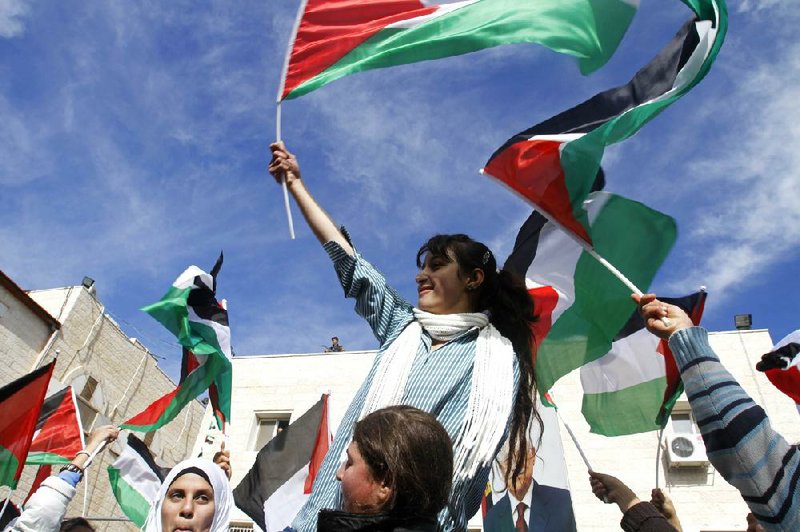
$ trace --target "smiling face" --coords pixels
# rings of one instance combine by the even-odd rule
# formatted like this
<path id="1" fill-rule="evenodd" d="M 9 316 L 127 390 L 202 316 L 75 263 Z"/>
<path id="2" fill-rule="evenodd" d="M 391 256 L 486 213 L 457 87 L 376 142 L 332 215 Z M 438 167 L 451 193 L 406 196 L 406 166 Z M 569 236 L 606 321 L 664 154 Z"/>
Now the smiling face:
<path id="1" fill-rule="evenodd" d="M 447 256 L 434 255 L 426 253 L 420 270 L 416 277 L 419 297 L 417 307 L 421 310 L 435 314 L 445 314 L 473 312 L 473 301 L 468 287 L 480 284 L 480 280 L 471 278 L 461 273 L 457 262 L 451 251 Z M 472 275 L 480 274 L 482 279 L 482 274 L 481 270 L 475 270 Z"/>
<path id="2" fill-rule="evenodd" d="M 392 489 L 375 479 L 372 471 L 363 458 L 356 443 L 351 441 L 346 451 L 347 459 L 340 467 L 335 476 L 341 483 L 343 502 L 343 510 L 350 513 L 367 514 L 379 513 L 390 498 Z"/>
<path id="3" fill-rule="evenodd" d="M 210 531 L 213 520 L 215 508 L 213 489 L 203 477 L 193 473 L 188 473 L 178 477 L 170 486 L 163 501 L 161 510 L 162 530 L 166 532 L 206 532 Z"/>

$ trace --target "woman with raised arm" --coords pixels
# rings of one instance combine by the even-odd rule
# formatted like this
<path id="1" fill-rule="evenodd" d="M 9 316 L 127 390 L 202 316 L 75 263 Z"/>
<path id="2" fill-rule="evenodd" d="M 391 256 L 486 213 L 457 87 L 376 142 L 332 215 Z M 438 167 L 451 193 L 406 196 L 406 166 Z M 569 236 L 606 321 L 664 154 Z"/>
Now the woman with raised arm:
<path id="1" fill-rule="evenodd" d="M 421 246 L 416 255 L 418 300 L 416 309 L 387 284 L 383 276 L 355 250 L 347 233 L 339 229 L 313 198 L 303 182 L 297 160 L 281 143 L 273 144 L 270 171 L 279 183 L 284 180 L 310 227 L 330 256 L 347 297 L 356 298 L 356 311 L 367 320 L 380 344 L 378 355 L 348 409 L 314 484 L 312 495 L 292 525 L 301 532 L 315 530 L 318 512 L 324 508 L 341 509 L 341 495 L 334 474 L 351 439 L 354 422 L 382 407 L 404 403 L 433 414 L 446 429 L 453 443 L 454 463 L 452 489 L 447 506 L 439 513 L 439 528 L 445 530 L 465 530 L 468 517 L 478 510 L 492 460 L 507 436 L 510 444 L 508 467 L 517 472 L 522 468 L 527 445 L 526 432 L 531 414 L 538 419 L 531 399 L 535 389 L 531 352 L 531 328 L 534 307 L 522 280 L 505 271 L 498 272 L 495 256 L 485 245 L 461 234 L 434 236 Z"/>

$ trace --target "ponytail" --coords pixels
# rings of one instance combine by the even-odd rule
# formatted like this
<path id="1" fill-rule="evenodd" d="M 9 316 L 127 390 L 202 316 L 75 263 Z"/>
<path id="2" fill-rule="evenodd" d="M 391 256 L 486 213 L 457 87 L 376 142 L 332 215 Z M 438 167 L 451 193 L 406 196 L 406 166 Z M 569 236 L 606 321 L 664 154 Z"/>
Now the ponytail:
<path id="1" fill-rule="evenodd" d="M 506 458 L 505 470 L 516 489 L 516 479 L 524 469 L 529 443 L 527 434 L 532 417 L 542 429 L 542 419 L 534 404 L 534 398 L 538 391 L 534 370 L 533 355 L 533 335 L 531 327 L 535 321 L 533 300 L 527 290 L 523 280 L 510 271 L 502 270 L 497 275 L 497 289 L 495 295 L 488 302 L 487 308 L 490 312 L 490 320 L 500 333 L 511 341 L 518 360 L 520 375 L 520 379 L 514 403 L 512 420 L 508 441 L 509 452 Z M 534 444 L 537 448 L 541 441 L 541 430 L 539 440 Z"/>

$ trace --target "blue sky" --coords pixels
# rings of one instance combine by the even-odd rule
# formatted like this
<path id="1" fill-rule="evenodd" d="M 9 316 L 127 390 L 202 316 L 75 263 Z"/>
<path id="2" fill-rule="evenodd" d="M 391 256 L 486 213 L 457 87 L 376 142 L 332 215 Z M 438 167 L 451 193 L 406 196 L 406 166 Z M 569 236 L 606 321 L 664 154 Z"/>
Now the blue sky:
<path id="1" fill-rule="evenodd" d="M 344 298 L 325 254 L 294 208 L 297 241 L 289 240 L 281 192 L 267 174 L 268 145 L 275 137 L 275 94 L 298 1 L 106 2 L 0 0 L 0 267 L 26 290 L 79 284 L 84 274 L 96 279 L 99 297 L 121 326 L 166 359 L 162 364 L 176 378 L 180 353 L 169 333 L 137 309 L 160 298 L 174 278 L 191 263 L 209 269 L 222 248 L 227 258 L 219 279 L 219 295 L 229 301 L 234 349 L 238 355 L 319 351 L 335 333 L 349 350 L 377 347 L 371 333 Z M 283 137 L 300 159 L 305 181 L 328 211 L 351 231 L 358 249 L 408 298 L 414 298 L 415 251 L 430 234 L 463 231 L 487 243 L 502 260 L 531 207 L 478 171 L 490 154 L 510 136 L 611 86 L 623 83 L 670 39 L 690 13 L 680 1 L 644 0 L 629 32 L 610 64 L 591 76 L 582 78 L 573 60 L 533 45 L 512 45 L 465 56 L 350 76 L 283 106 Z M 753 313 L 754 327 L 769 329 L 775 341 L 799 327 L 795 303 L 800 297 L 797 262 L 800 239 L 800 109 L 800 45 L 795 34 L 800 18 L 800 3 L 786 0 L 731 1 L 729 38 L 707 80 L 631 139 L 609 150 L 604 161 L 609 190 L 634 198 L 677 218 L 679 240 L 652 287 L 660 294 L 681 296 L 705 284 L 710 292 L 704 323 L 712 330 L 731 329 L 735 313 Z"/>

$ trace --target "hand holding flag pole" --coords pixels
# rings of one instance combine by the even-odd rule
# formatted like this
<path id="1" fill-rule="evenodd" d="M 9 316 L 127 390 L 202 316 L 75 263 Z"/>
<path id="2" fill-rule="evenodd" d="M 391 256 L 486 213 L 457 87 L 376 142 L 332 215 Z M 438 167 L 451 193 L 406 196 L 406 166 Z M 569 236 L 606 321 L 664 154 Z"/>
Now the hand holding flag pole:
<path id="1" fill-rule="evenodd" d="M 288 191 L 285 174 L 283 175 L 282 182 L 282 186 L 284 199 L 284 203 L 289 227 L 289 232 L 291 239 L 295 240 L 295 235 L 293 223 L 293 218 L 291 212 Z M 276 107 L 276 142 L 282 142 L 281 133 L 281 105 L 279 100 Z"/>

